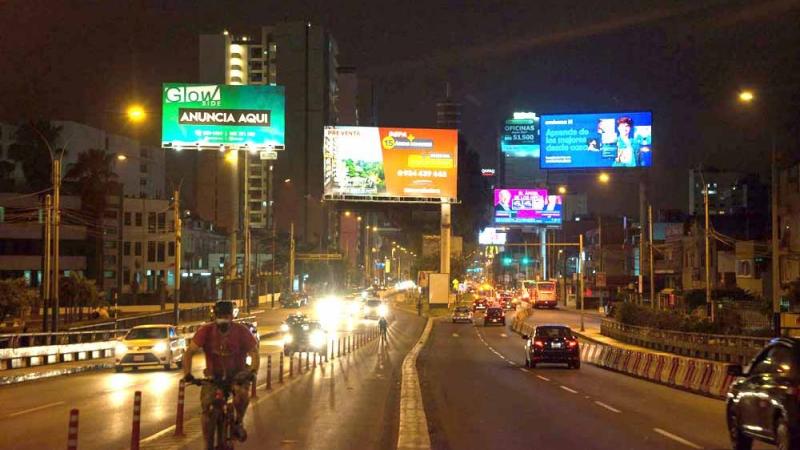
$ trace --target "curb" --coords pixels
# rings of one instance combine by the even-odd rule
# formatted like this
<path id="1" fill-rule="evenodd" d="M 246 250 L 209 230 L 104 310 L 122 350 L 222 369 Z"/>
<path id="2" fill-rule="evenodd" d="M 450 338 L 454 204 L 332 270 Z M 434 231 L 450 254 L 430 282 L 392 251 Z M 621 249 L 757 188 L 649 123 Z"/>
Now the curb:
<path id="1" fill-rule="evenodd" d="M 428 318 L 424 331 L 418 341 L 405 357 L 402 366 L 400 405 L 397 450 L 431 449 L 431 444 L 427 422 L 416 365 L 418 355 L 428 339 L 435 319 Z"/>
<path id="2" fill-rule="evenodd" d="M 10 376 L 0 376 L 0 385 L 9 385 L 31 381 L 84 372 L 98 370 L 110 369 L 114 367 L 114 364 L 110 363 L 99 363 L 90 365 L 69 368 L 57 369 L 36 373 L 31 373 L 22 375 Z"/>

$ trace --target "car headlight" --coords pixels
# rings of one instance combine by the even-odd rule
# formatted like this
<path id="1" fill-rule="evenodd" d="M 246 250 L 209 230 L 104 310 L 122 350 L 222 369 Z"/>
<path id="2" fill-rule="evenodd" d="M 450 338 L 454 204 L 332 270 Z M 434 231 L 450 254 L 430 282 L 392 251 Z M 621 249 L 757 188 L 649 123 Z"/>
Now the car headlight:
<path id="1" fill-rule="evenodd" d="M 289 331 L 289 327 L 286 323 L 280 325 L 280 331 L 285 333 Z"/>
<path id="2" fill-rule="evenodd" d="M 291 344 L 293 341 L 293 335 L 291 334 L 287 334 L 283 337 L 283 341 L 284 345 L 289 344 Z"/>
<path id="3" fill-rule="evenodd" d="M 158 342 L 152 347 L 152 351 L 156 353 L 163 353 L 167 351 L 168 347 L 166 343 L 164 342 Z"/>
<path id="4" fill-rule="evenodd" d="M 318 330 L 313 332 L 310 336 L 310 342 L 313 347 L 318 348 L 322 347 L 325 343 L 325 334 L 321 331 Z"/>
<path id="5" fill-rule="evenodd" d="M 381 304 L 378 308 L 378 314 L 381 316 L 386 316 L 388 313 L 388 306 L 384 304 Z"/>
<path id="6" fill-rule="evenodd" d="M 122 356 L 128 352 L 128 349 L 126 345 L 122 343 L 117 343 L 115 347 L 115 355 L 120 356 Z"/>

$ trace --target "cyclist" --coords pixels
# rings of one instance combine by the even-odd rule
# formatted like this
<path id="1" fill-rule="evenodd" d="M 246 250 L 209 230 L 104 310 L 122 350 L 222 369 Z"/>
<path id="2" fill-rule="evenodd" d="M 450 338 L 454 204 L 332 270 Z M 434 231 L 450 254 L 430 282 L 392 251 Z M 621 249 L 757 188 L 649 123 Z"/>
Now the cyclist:
<path id="1" fill-rule="evenodd" d="M 184 379 L 188 382 L 195 380 L 191 373 L 193 356 L 201 350 L 205 353 L 206 368 L 204 372 L 205 376 L 223 382 L 231 383 L 236 416 L 233 431 L 234 437 L 241 441 L 246 440 L 247 435 L 242 425 L 249 402 L 250 381 L 255 382 L 259 363 L 258 343 L 253 335 L 245 325 L 233 321 L 234 305 L 232 301 L 219 301 L 214 305 L 215 321 L 201 326 L 195 334 L 183 358 Z M 210 428 L 210 413 L 214 397 L 215 387 L 209 384 L 203 384 L 201 389 L 202 421 L 202 428 L 204 436 L 208 435 Z M 248 369 L 246 361 L 248 355 L 251 359 L 251 364 Z"/>
<path id="2" fill-rule="evenodd" d="M 386 340 L 387 338 L 387 329 L 388 323 L 385 317 L 381 317 L 379 320 L 379 326 L 382 340 Z"/>

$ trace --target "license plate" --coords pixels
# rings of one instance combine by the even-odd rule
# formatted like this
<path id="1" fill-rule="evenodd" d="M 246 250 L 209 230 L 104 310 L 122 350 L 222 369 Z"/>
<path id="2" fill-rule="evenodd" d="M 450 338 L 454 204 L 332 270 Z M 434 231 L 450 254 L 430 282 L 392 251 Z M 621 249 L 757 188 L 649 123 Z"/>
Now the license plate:
<path id="1" fill-rule="evenodd" d="M 141 362 L 145 360 L 145 359 L 144 355 L 134 355 L 133 357 L 133 361 L 137 362 Z"/>
<path id="2" fill-rule="evenodd" d="M 552 348 L 562 348 L 563 343 L 553 343 L 551 344 Z"/>

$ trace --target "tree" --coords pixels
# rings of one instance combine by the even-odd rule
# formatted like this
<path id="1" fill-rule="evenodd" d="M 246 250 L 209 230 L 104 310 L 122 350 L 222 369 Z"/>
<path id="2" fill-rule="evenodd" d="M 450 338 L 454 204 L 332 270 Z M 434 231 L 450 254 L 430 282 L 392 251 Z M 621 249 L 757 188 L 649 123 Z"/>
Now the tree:
<path id="1" fill-rule="evenodd" d="M 15 142 L 9 146 L 9 158 L 21 162 L 28 190 L 35 192 L 46 189 L 52 185 L 52 172 L 51 157 L 59 157 L 64 153 L 64 149 L 57 149 L 56 144 L 61 132 L 61 127 L 57 127 L 46 121 L 40 120 L 23 123 L 18 127 L 15 136 Z M 51 155 L 51 149 L 57 154 Z"/>
<path id="2" fill-rule="evenodd" d="M 107 196 L 119 188 L 113 168 L 114 156 L 101 150 L 91 149 L 79 154 L 76 162 L 70 166 L 64 179 L 75 182 L 82 201 L 82 209 L 88 213 L 92 219 L 92 226 L 88 234 L 90 247 L 94 256 L 93 264 L 87 264 L 88 272 L 102 290 L 103 284 L 103 248 L 104 234 L 103 219 L 105 210 L 107 206 Z"/>
<path id="3" fill-rule="evenodd" d="M 67 308 L 66 320 L 69 322 L 75 320 L 82 320 L 84 315 L 84 308 L 91 308 L 100 306 L 100 302 L 96 286 L 94 280 L 88 280 L 80 274 L 76 272 L 71 272 L 70 276 L 60 278 L 60 293 L 62 302 L 61 306 Z"/>
<path id="4" fill-rule="evenodd" d="M 20 316 L 25 308 L 33 304 L 36 298 L 36 294 L 27 286 L 24 278 L 17 278 L 15 279 L 0 279 L 0 321 L 8 316 Z"/>

